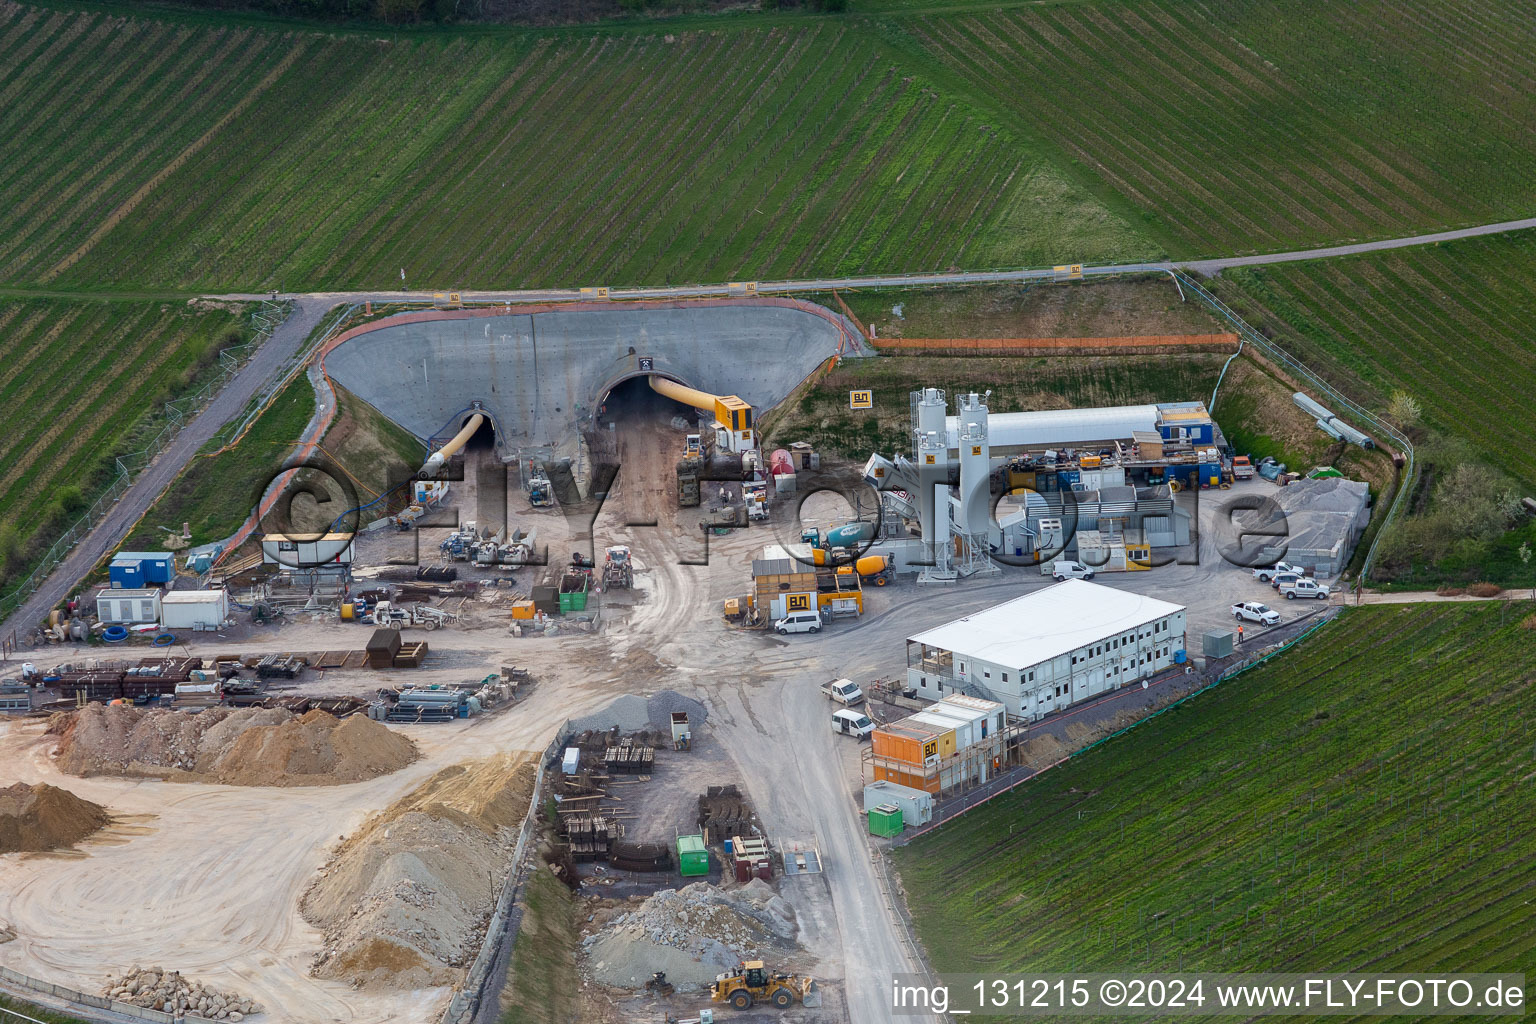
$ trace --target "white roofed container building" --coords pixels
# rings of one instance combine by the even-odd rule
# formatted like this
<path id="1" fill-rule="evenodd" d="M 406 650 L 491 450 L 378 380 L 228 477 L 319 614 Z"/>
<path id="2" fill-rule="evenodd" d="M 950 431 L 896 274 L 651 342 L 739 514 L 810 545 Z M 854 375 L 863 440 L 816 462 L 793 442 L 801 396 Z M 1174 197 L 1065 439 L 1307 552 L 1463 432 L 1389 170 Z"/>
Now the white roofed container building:
<path id="1" fill-rule="evenodd" d="M 922 697 L 936 700 L 957 692 L 1003 703 L 1009 714 L 1031 720 L 1159 673 L 1185 658 L 1185 607 L 1081 580 L 1069 580 L 911 636 L 907 640 L 908 683 Z"/>

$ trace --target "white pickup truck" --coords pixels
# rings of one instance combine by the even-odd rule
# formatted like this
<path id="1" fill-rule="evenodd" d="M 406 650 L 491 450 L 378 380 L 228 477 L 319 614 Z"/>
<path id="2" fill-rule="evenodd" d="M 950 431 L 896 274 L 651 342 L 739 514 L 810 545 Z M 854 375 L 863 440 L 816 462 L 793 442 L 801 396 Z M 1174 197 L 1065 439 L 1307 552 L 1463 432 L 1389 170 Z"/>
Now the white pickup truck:
<path id="1" fill-rule="evenodd" d="M 1319 583 L 1313 578 L 1303 577 L 1291 582 L 1281 582 L 1278 589 L 1287 599 L 1306 598 L 1326 600 L 1331 596 L 1331 589 L 1326 585 Z"/>
<path id="2" fill-rule="evenodd" d="M 1230 606 L 1237 621 L 1244 621 L 1253 622 L 1268 626 L 1276 625 L 1280 620 L 1279 614 L 1262 603 L 1256 602 L 1244 602 Z"/>
<path id="3" fill-rule="evenodd" d="M 850 706 L 864 702 L 865 696 L 862 690 L 857 684 L 846 678 L 841 678 L 822 685 L 821 690 L 829 699 Z"/>
<path id="4" fill-rule="evenodd" d="M 1303 576 L 1304 571 L 1301 567 L 1291 565 L 1282 561 L 1270 566 L 1254 568 L 1252 572 L 1253 578 L 1263 583 L 1271 583 L 1277 575 L 1285 573 L 1292 573 Z"/>

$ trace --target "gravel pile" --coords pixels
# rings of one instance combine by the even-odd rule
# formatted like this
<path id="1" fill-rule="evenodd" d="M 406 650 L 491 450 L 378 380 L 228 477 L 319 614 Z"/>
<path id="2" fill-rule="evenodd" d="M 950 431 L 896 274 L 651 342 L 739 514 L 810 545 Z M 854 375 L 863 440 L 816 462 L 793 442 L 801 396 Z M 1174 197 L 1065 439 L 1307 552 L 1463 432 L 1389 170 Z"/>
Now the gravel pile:
<path id="1" fill-rule="evenodd" d="M 797 927 L 793 909 L 764 882 L 755 880 L 740 889 L 725 891 L 705 882 L 657 892 L 630 912 L 614 918 L 605 929 L 583 940 L 588 955 L 588 972 L 594 980 L 613 987 L 638 988 L 657 970 L 665 971 L 669 981 L 678 986 L 708 986 L 720 972 L 735 968 L 743 960 L 760 958 L 777 959 L 793 942 Z"/>
<path id="2" fill-rule="evenodd" d="M 669 731 L 671 726 L 671 713 L 676 712 L 686 712 L 691 726 L 702 725 L 707 719 L 707 708 L 701 702 L 671 690 L 662 690 L 651 696 L 648 702 L 649 723 L 652 728 L 662 731 Z"/>
<path id="3" fill-rule="evenodd" d="M 570 722 L 575 732 L 604 732 L 617 727 L 622 733 L 630 733 L 649 728 L 650 716 L 647 700 L 643 697 L 629 694 L 618 698 L 605 708 Z"/>
<path id="4" fill-rule="evenodd" d="M 118 1001 L 175 1015 L 192 1014 L 212 1020 L 238 1022 L 251 1015 L 263 1013 L 260 1005 L 237 994 L 218 990 L 182 977 L 180 973 L 155 967 L 145 968 L 134 966 L 119 978 L 109 976 L 102 993 Z"/>

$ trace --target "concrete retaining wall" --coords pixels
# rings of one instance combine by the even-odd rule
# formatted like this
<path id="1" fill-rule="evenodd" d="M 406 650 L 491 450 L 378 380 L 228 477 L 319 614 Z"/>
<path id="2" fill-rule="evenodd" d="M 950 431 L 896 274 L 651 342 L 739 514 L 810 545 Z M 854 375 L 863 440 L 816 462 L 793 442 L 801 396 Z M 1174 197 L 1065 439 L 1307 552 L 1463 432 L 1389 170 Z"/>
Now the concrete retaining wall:
<path id="1" fill-rule="evenodd" d="M 815 304 L 789 299 L 766 298 L 702 302 L 593 303 L 498 312 L 496 308 L 406 314 L 349 330 L 324 346 L 323 369 L 335 381 L 417 436 L 428 439 L 455 430 L 472 402 L 481 402 L 492 419 L 501 456 L 511 458 L 521 449 L 554 447 L 587 424 L 598 403 L 617 382 L 645 373 L 640 360 L 649 360 L 649 369 L 711 393 L 740 396 L 760 412 L 774 406 L 829 356 L 858 349 L 858 338 L 845 319 Z"/>
<path id="2" fill-rule="evenodd" d="M 64 986 L 33 978 L 8 968 L 0 967 L 0 981 L 24 998 L 28 993 L 63 1001 L 71 1005 L 68 1010 L 71 1015 L 91 1019 L 93 1015 L 79 1007 L 94 1007 L 127 1018 L 173 1024 L 179 1020 L 196 1021 L 200 1018 L 178 1018 L 170 1014 L 86 993 Z M 103 1017 L 97 1019 L 117 1024 L 118 1017 Z"/>

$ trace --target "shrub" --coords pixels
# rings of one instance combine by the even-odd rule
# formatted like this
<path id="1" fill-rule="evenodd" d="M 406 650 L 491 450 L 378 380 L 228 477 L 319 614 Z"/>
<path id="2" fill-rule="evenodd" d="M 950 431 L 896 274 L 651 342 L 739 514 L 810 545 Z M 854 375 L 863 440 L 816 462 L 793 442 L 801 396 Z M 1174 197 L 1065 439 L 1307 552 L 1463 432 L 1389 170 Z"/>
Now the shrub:
<path id="1" fill-rule="evenodd" d="M 1473 596 L 1481 598 L 1488 598 L 1495 597 L 1503 592 L 1503 588 L 1495 584 L 1484 582 L 1479 582 L 1471 585 L 1467 588 L 1467 592 Z"/>

